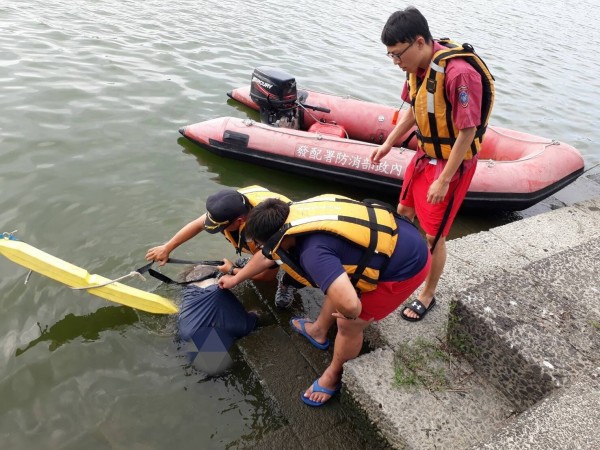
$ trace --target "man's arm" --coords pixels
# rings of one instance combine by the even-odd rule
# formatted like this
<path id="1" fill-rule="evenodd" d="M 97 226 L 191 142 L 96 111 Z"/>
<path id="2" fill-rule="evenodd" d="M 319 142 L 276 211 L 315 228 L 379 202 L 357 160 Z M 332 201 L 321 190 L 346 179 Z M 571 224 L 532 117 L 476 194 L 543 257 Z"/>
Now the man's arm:
<path id="1" fill-rule="evenodd" d="M 334 280 L 327 290 L 326 294 L 332 305 L 339 314 L 334 313 L 333 315 L 339 318 L 354 319 L 358 318 L 362 310 L 362 305 L 354 288 L 347 274 L 348 273 L 343 273 Z"/>
<path id="2" fill-rule="evenodd" d="M 255 253 L 245 266 L 235 273 L 235 275 L 225 275 L 219 279 L 219 286 L 222 288 L 230 289 L 245 280 L 255 277 L 262 272 L 270 268 L 273 264 L 273 260 L 267 258 L 260 252 Z"/>
<path id="3" fill-rule="evenodd" d="M 169 255 L 173 250 L 185 242 L 194 237 L 204 230 L 206 214 L 203 214 L 202 216 L 187 224 L 181 229 L 166 243 L 148 250 L 146 256 L 146 260 L 151 260 L 158 261 L 161 267 L 167 262 Z"/>

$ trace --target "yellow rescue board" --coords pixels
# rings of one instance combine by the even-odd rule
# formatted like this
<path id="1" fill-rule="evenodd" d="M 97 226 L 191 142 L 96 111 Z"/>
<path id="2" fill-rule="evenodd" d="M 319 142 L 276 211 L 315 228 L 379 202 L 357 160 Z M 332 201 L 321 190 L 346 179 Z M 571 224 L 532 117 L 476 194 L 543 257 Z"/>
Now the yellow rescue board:
<path id="1" fill-rule="evenodd" d="M 86 270 L 55 257 L 21 241 L 13 240 L 0 236 L 0 253 L 10 260 L 22 266 L 69 286 L 78 288 L 101 285 L 111 280 L 96 274 L 90 274 Z M 102 287 L 87 289 L 89 293 L 111 301 L 151 313 L 164 314 L 174 314 L 178 312 L 177 305 L 167 298 L 116 282 Z"/>

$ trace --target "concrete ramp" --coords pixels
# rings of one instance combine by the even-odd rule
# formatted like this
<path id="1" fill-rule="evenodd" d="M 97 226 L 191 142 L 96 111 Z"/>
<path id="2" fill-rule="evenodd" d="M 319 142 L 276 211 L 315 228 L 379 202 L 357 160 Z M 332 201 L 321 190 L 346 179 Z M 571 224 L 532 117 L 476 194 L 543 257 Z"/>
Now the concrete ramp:
<path id="1" fill-rule="evenodd" d="M 487 442 L 472 448 L 477 450 L 536 449 L 542 450 L 553 449 L 598 449 L 600 442 L 600 407 L 600 381 L 588 381 L 574 383 L 569 389 L 557 391 L 526 412 L 521 415 L 512 423 L 500 431 Z M 585 410 L 585 414 L 580 413 Z"/>
<path id="2" fill-rule="evenodd" d="M 347 364 L 344 375 L 344 383 L 354 399 L 366 412 L 369 418 L 382 433 L 393 448 L 402 449 L 431 449 L 436 448 L 463 449 L 490 436 L 499 428 L 505 425 L 514 412 L 513 405 L 467 365 L 455 360 L 444 369 L 450 387 L 446 390 L 434 390 L 423 384 L 407 387 L 394 385 L 394 350 L 387 348 L 378 349 Z"/>
<path id="3" fill-rule="evenodd" d="M 600 448 L 600 435 L 590 420 L 598 422 L 597 403 L 600 356 L 600 199 L 596 198 L 449 242 L 447 267 L 436 295 L 437 305 L 422 322 L 412 323 L 401 320 L 398 311 L 371 328 L 367 336 L 379 349 L 346 363 L 343 381 L 347 391 L 394 448 L 428 449 L 433 448 L 528 448 Z M 465 357 L 457 366 L 446 370 L 451 385 L 459 389 L 433 391 L 425 385 L 418 388 L 396 386 L 394 382 L 395 358 L 403 344 L 421 339 L 443 342 L 449 338 L 457 341 Z"/>
<path id="4" fill-rule="evenodd" d="M 270 394 L 287 424 L 251 448 L 261 449 L 363 449 L 374 448 L 373 442 L 369 445 L 357 431 L 352 418 L 338 395 L 329 401 L 324 407 L 314 408 L 307 406 L 301 401 L 300 396 L 310 385 L 327 364 L 330 354 L 313 348 L 300 337 L 290 336 L 279 325 L 272 325 L 262 329 L 239 341 L 238 346 L 244 354 L 245 359 L 260 380 L 266 392 Z"/>
<path id="5" fill-rule="evenodd" d="M 399 310 L 366 330 L 365 338 L 374 350 L 345 364 L 342 394 L 318 410 L 302 404 L 299 397 L 328 363 L 329 354 L 315 349 L 288 328 L 286 314 L 276 314 L 279 325 L 269 326 L 239 342 L 247 361 L 285 416 L 287 423 L 254 448 L 350 449 L 390 447 L 400 449 L 497 449 L 600 448 L 599 414 L 600 362 L 600 197 L 567 206 L 557 199 L 550 207 L 559 209 L 449 242 L 447 266 L 436 294 L 437 304 L 422 322 L 402 321 Z M 433 371 L 442 371 L 447 385 L 442 389 L 421 377 L 412 387 L 398 382 L 397 367 L 402 348 L 425 341 L 447 349 L 450 358 L 433 363 Z M 318 310 L 320 293 L 303 289 L 301 295 L 311 297 L 303 308 L 313 318 Z M 600 192 L 600 175 L 581 178 Z M 451 348 L 460 348 L 462 357 L 452 353 Z"/>

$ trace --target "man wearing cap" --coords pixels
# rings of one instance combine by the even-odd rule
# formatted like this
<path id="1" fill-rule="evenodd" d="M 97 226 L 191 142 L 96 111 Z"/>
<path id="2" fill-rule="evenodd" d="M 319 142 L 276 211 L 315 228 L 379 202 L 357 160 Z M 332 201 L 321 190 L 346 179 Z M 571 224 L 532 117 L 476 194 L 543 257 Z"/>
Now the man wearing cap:
<path id="1" fill-rule="evenodd" d="M 287 197 L 270 191 L 260 186 L 252 186 L 239 189 L 223 189 L 209 196 L 206 201 L 206 213 L 186 225 L 181 229 L 165 244 L 149 249 L 145 259 L 157 261 L 162 266 L 167 262 L 171 252 L 178 247 L 203 231 L 213 234 L 221 232 L 234 247 L 238 255 L 244 253 L 252 255 L 258 251 L 254 242 L 245 240 L 244 231 L 246 216 L 252 208 L 267 198 L 278 198 L 285 202 L 291 202 Z M 286 278 L 279 280 L 275 300 L 276 306 L 284 308 L 289 307 L 293 301 L 295 289 Z M 245 263 L 246 258 L 239 258 L 235 264 L 224 258 L 224 265 L 217 267 L 222 273 L 236 274 Z M 276 278 L 278 271 L 277 266 L 266 269 L 251 279 L 261 281 L 269 281 Z"/>

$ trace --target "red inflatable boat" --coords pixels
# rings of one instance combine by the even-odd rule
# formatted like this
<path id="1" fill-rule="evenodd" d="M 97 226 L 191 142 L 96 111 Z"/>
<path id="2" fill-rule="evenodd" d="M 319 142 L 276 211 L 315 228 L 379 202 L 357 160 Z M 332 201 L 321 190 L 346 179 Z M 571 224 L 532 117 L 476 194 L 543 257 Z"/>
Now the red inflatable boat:
<path id="1" fill-rule="evenodd" d="M 228 117 L 214 119 L 180 128 L 180 133 L 192 141 L 219 155 L 300 174 L 332 180 L 362 188 L 367 191 L 382 190 L 388 193 L 399 191 L 407 165 L 415 153 L 416 139 L 409 134 L 401 138 L 396 144 L 398 148 L 391 151 L 379 165 L 372 165 L 369 160 L 372 150 L 385 139 L 393 128 L 399 114 L 407 113 L 391 107 L 350 98 L 306 90 L 296 91 L 295 80 L 283 71 L 269 68 L 255 69 L 250 88 L 241 88 L 228 93 L 231 98 L 261 112 L 261 123 L 248 119 Z M 464 203 L 464 207 L 485 209 L 518 210 L 526 209 L 574 181 L 583 172 L 584 162 L 578 151 L 567 144 L 516 131 L 490 126 L 484 140 L 475 175 Z"/>

